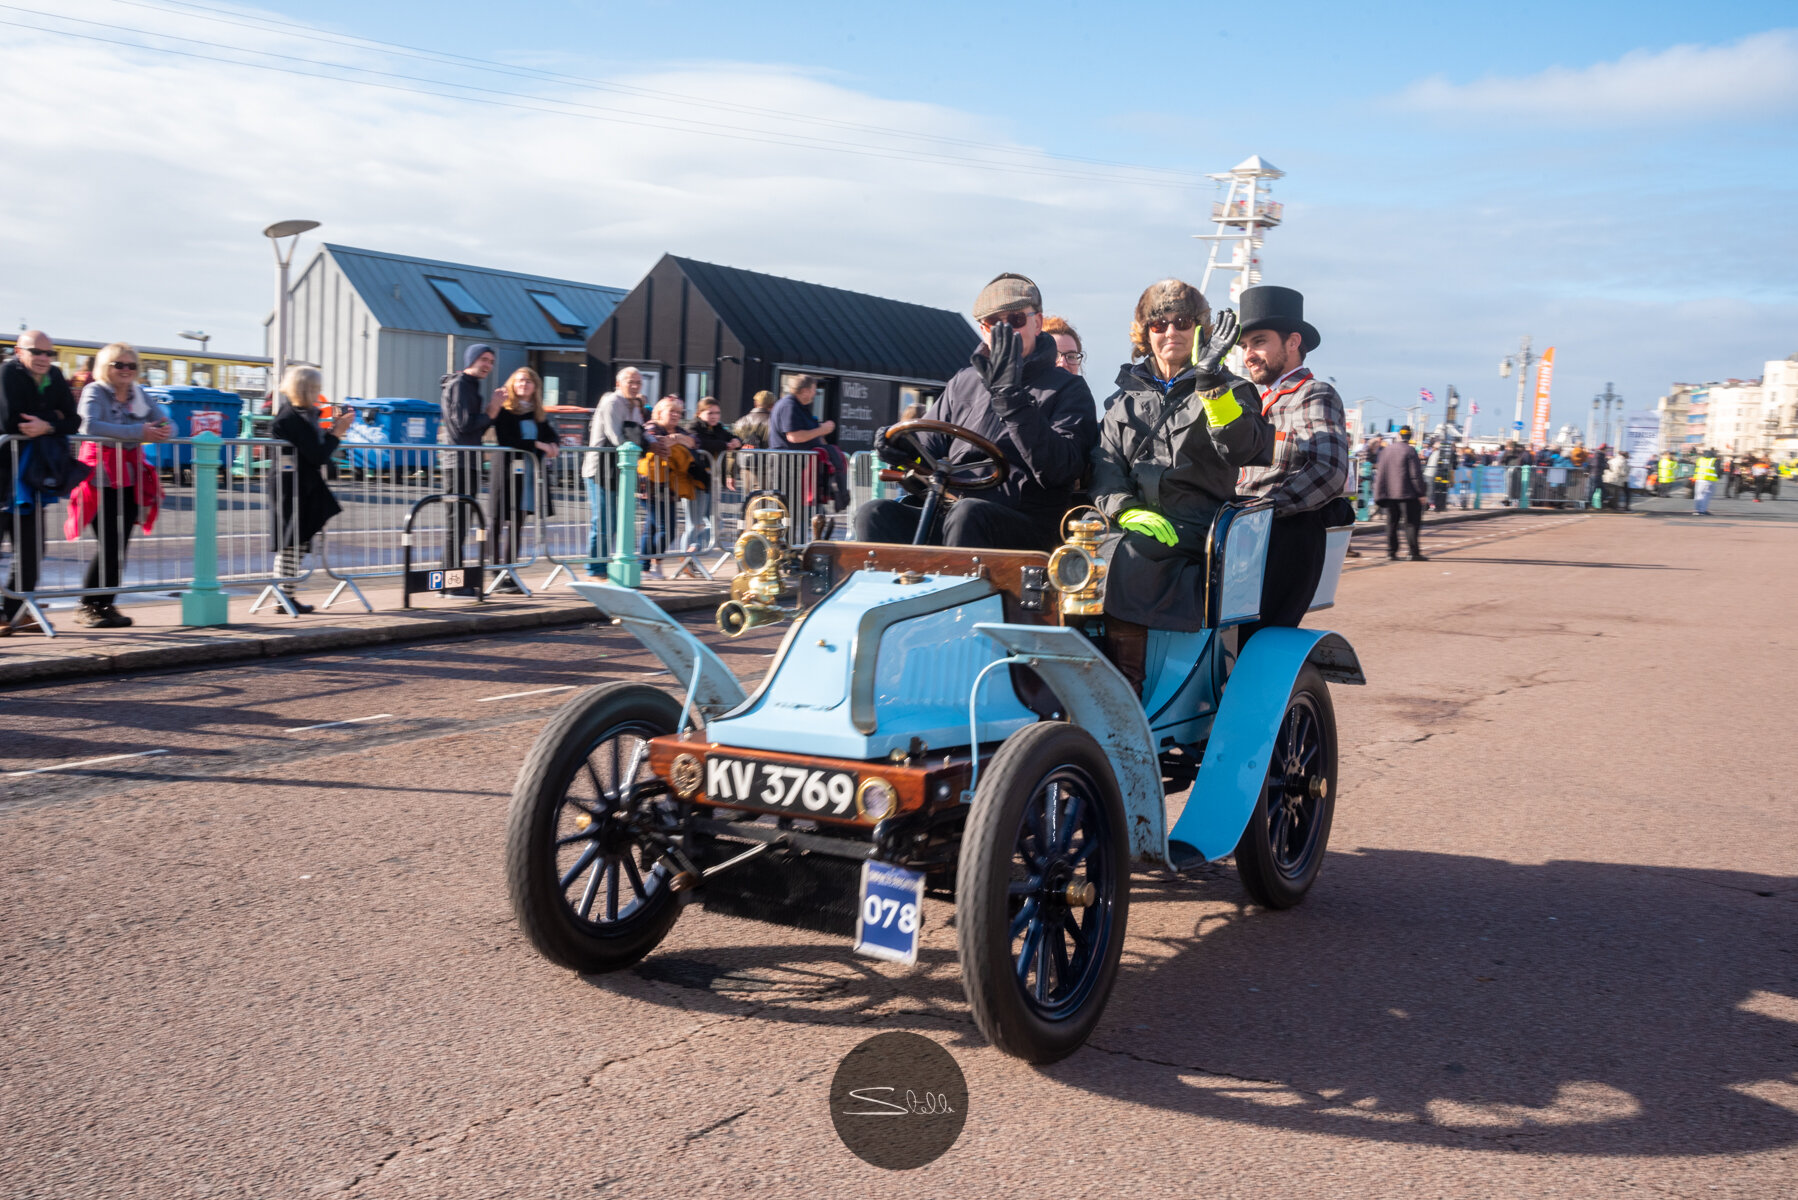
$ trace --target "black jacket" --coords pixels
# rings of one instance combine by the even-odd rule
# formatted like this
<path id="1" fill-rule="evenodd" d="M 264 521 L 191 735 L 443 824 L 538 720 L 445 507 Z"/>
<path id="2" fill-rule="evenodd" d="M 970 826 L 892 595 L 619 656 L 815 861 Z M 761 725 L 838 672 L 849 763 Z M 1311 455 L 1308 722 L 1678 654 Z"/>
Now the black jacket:
<path id="1" fill-rule="evenodd" d="M 53 432 L 42 437 L 59 436 L 64 439 L 79 432 L 81 423 L 75 397 L 59 368 L 52 366 L 48 373 L 48 384 L 40 391 L 36 379 L 22 361 L 10 356 L 0 367 L 0 435 L 19 435 L 22 419 L 29 414 L 50 423 Z M 12 443 L 4 450 L 0 450 L 0 508 L 11 504 L 14 490 L 13 464 L 19 443 Z"/>
<path id="2" fill-rule="evenodd" d="M 1070 494 L 1082 485 L 1098 435 L 1095 401 L 1084 379 L 1054 364 L 1057 351 L 1052 336 L 1040 335 L 1025 363 L 1024 379 L 1030 401 L 1001 416 L 982 375 L 988 353 L 984 345 L 976 350 L 969 366 L 956 373 L 925 417 L 961 426 L 996 443 L 1004 453 L 1011 471 L 999 488 L 973 494 L 1035 516 L 1058 520 L 1071 505 Z M 951 463 L 980 460 L 983 456 L 973 446 L 938 435 L 919 435 L 919 440 L 931 454 Z"/>
<path id="3" fill-rule="evenodd" d="M 1258 392 L 1252 383 L 1226 372 L 1221 385 L 1198 393 L 1194 371 L 1189 368 L 1163 390 L 1145 363 L 1120 368 L 1117 393 L 1111 399 L 1100 432 L 1100 444 L 1093 458 L 1092 501 L 1111 519 L 1132 506 L 1151 508 L 1169 519 L 1180 533 L 1182 545 L 1191 541 L 1202 547 L 1216 510 L 1235 497 L 1239 467 L 1271 465 L 1274 440 L 1272 424 L 1262 415 Z M 1227 390 L 1234 395 L 1243 413 L 1223 427 L 1212 428 L 1202 400 L 1221 396 Z"/>
<path id="4" fill-rule="evenodd" d="M 311 539 L 341 508 L 325 481 L 323 471 L 340 442 L 334 434 L 321 431 L 314 422 L 283 399 L 270 428 L 271 436 L 294 445 L 294 469 L 276 471 L 276 502 L 269 507 L 271 537 L 277 549 L 283 546 L 296 546 Z"/>
<path id="5" fill-rule="evenodd" d="M 684 426 L 685 431 L 695 438 L 697 449 L 712 457 L 708 458 L 697 457 L 689 472 L 697 481 L 709 488 L 711 481 L 711 466 L 713 462 L 723 463 L 725 455 L 731 453 L 730 442 L 736 435 L 729 426 L 722 424 L 709 426 L 696 418 Z"/>
<path id="6" fill-rule="evenodd" d="M 559 441 L 559 437 L 546 415 L 539 413 L 536 419 L 535 436 L 530 438 L 524 436 L 522 415 L 503 406 L 492 420 L 491 425 L 497 445 L 527 452 L 537 461 L 541 461 L 543 453 L 537 442 L 553 444 Z M 540 509 L 546 516 L 555 514 L 551 500 L 552 486 L 535 489 L 533 511 Z M 523 507 L 523 482 L 515 477 L 513 507 Z"/>
<path id="7" fill-rule="evenodd" d="M 453 445 L 478 445 L 494 421 L 485 413 L 485 401 L 481 393 L 481 381 L 463 371 L 442 377 L 440 398 L 442 443 Z"/>

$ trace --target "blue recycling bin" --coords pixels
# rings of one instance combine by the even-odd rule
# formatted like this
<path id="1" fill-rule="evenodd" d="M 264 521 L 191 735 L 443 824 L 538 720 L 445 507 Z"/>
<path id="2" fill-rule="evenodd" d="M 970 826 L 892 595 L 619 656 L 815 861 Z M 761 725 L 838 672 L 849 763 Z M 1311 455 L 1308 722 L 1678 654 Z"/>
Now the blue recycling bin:
<path id="1" fill-rule="evenodd" d="M 441 412 L 439 404 L 406 397 L 379 398 L 373 403 L 385 406 L 383 418 L 388 443 L 398 445 L 436 446 Z M 420 451 L 416 452 L 392 451 L 395 469 L 410 475 L 421 473 L 428 476 L 434 463 L 434 452 Z"/>
<path id="2" fill-rule="evenodd" d="M 384 470 L 391 464 L 391 452 L 381 448 L 361 448 L 368 443 L 385 443 L 392 440 L 389 433 L 390 406 L 387 401 L 346 398 L 342 404 L 354 412 L 356 419 L 341 438 L 348 464 L 361 471 Z"/>
<path id="3" fill-rule="evenodd" d="M 197 432 L 210 431 L 226 438 L 238 436 L 244 400 L 236 393 L 217 389 L 187 386 L 147 387 L 147 392 L 162 405 L 175 425 L 177 437 L 190 438 Z M 193 456 L 191 445 L 172 446 L 158 443 L 144 446 L 146 459 L 160 469 L 192 466 Z"/>

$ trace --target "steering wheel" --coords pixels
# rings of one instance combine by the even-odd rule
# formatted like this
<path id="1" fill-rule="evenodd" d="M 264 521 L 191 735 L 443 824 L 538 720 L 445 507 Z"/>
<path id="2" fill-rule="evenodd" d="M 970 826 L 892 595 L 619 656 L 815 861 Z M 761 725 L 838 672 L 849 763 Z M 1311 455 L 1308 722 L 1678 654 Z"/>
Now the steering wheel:
<path id="1" fill-rule="evenodd" d="M 986 438 L 966 428 L 942 421 L 920 419 L 900 423 L 885 428 L 881 448 L 911 453 L 912 461 L 907 468 L 912 472 L 931 476 L 934 484 L 964 492 L 989 490 L 1002 484 L 1009 475 L 1009 465 L 1001 448 Z M 919 434 L 938 434 L 970 445 L 986 457 L 953 463 L 930 454 L 919 438 Z M 970 477 L 962 474 L 970 471 L 975 473 Z"/>

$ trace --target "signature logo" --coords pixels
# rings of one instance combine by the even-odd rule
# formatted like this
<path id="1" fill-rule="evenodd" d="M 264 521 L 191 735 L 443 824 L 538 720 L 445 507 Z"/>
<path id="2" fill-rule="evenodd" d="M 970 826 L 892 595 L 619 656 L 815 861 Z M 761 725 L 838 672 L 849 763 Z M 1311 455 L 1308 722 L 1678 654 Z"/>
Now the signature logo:
<path id="1" fill-rule="evenodd" d="M 867 1110 L 843 1111 L 843 1116 L 868 1116 L 872 1117 L 951 1114 L 955 1112 L 946 1093 L 925 1092 L 922 1098 L 910 1088 L 905 1091 L 902 1104 L 872 1095 L 881 1091 L 895 1096 L 899 1089 L 892 1087 L 852 1088 L 848 1093 L 852 1100 L 865 1104 L 879 1105 L 877 1109 Z"/>
<path id="2" fill-rule="evenodd" d="M 969 1097 L 966 1079 L 950 1053 L 932 1039 L 914 1033 L 888 1032 L 868 1038 L 845 1055 L 832 1080 L 829 1098 L 831 1120 L 838 1136 L 853 1154 L 872 1165 L 893 1170 L 914 1169 L 936 1160 L 953 1146 L 965 1125 Z"/>

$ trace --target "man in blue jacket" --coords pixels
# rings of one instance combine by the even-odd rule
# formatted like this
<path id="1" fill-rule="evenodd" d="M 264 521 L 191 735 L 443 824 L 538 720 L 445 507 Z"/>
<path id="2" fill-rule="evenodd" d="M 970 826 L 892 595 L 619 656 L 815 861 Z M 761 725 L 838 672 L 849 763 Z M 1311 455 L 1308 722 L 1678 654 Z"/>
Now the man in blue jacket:
<path id="1" fill-rule="evenodd" d="M 35 502 L 17 503 L 15 466 L 33 440 L 48 436 L 65 439 L 81 429 L 77 405 L 70 386 L 55 364 L 54 342 L 42 331 L 33 330 L 19 334 L 13 356 L 0 365 L 0 436 L 11 435 L 15 440 L 0 447 L 0 542 L 10 539 L 14 548 L 10 590 L 28 593 L 36 587 L 42 544 L 43 507 Z M 11 635 L 12 623 L 24 601 L 8 596 L 0 607 L 0 637 Z"/>
<path id="2" fill-rule="evenodd" d="M 1043 333 L 1042 299 L 1036 284 L 1024 276 L 1007 273 L 994 278 L 978 295 L 972 312 L 981 329 L 982 343 L 926 413 L 926 419 L 958 425 L 988 439 L 1002 449 L 1011 472 L 998 488 L 961 496 L 946 506 L 939 529 L 926 537 L 929 544 L 990 549 L 1051 550 L 1060 542 L 1059 523 L 1088 470 L 1088 459 L 1099 438 L 1094 398 L 1085 380 L 1058 365 L 1055 338 Z M 877 500 L 863 505 L 855 515 L 856 538 L 863 541 L 911 543 L 916 533 L 922 505 L 913 497 L 905 501 Z M 935 433 L 917 438 L 931 455 L 950 464 L 984 458 L 974 446 Z"/>

